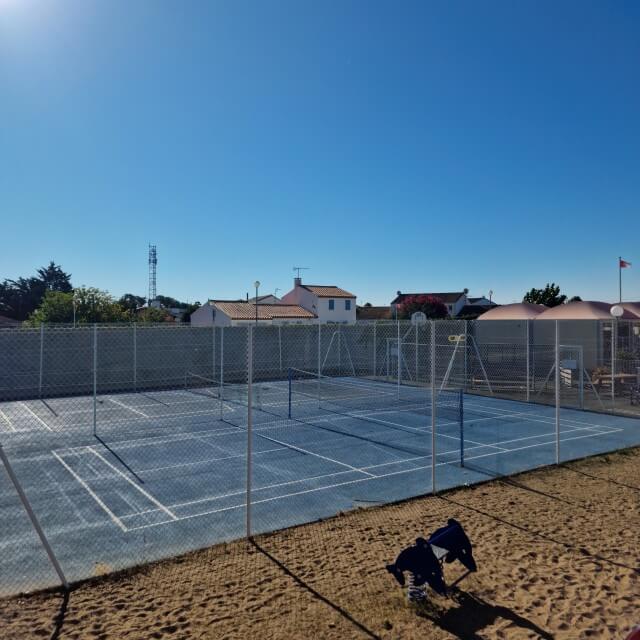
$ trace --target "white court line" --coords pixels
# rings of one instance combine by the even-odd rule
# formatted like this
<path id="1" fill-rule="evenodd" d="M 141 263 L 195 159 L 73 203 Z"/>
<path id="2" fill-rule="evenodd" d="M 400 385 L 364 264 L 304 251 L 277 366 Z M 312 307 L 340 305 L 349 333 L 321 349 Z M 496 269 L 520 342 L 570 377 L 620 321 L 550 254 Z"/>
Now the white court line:
<path id="1" fill-rule="evenodd" d="M 150 418 L 150 416 L 145 413 L 127 405 L 119 401 L 115 400 L 111 397 L 108 397 L 108 400 L 113 403 L 126 409 L 142 416 L 146 418 Z"/>
<path id="2" fill-rule="evenodd" d="M 0 409 L 0 416 L 5 420 L 9 427 L 12 431 L 16 432 L 18 431 L 13 425 L 11 421 L 5 413 Z"/>
<path id="3" fill-rule="evenodd" d="M 309 489 L 278 496 L 252 501 L 252 505 L 264 503 L 305 494 L 358 483 L 366 482 L 370 482 L 374 480 L 430 469 L 431 464 L 411 469 L 392 472 L 371 478 L 360 478 L 353 480 L 322 487 Z M 546 443 L 541 443 L 504 451 L 493 452 L 467 458 L 467 460 L 472 460 L 492 456 L 504 455 L 506 453 L 552 444 L 555 442 L 551 441 Z M 180 521 L 236 509 L 244 509 L 246 504 L 240 504 L 191 515 L 183 516 L 179 518 Z M 562 440 L 561 442 L 593 437 L 605 434 L 588 434 Z M 152 527 L 167 523 L 152 523 L 136 527 L 129 528 L 130 531 Z M 446 465 L 457 464 L 451 462 L 436 463 L 437 467 Z"/>
<path id="4" fill-rule="evenodd" d="M 128 530 L 126 526 L 122 522 L 106 505 L 99 497 L 77 473 L 54 451 L 51 451 L 53 455 L 81 485 L 104 511 L 108 514 L 111 519 L 122 531 L 127 532 Z"/>
<path id="5" fill-rule="evenodd" d="M 257 487 L 253 490 L 255 491 L 272 489 L 278 487 L 329 477 L 333 477 L 347 473 L 351 473 L 351 471 L 340 471 L 326 474 L 322 474 L 279 483 L 274 483 Z M 414 457 L 392 460 L 387 462 L 359 467 L 360 470 L 376 469 L 387 466 L 405 463 L 423 459 L 431 459 L 432 455 L 428 454 Z M 200 499 L 193 500 L 169 505 L 171 509 L 193 504 L 215 500 L 236 495 L 244 495 L 245 489 L 241 490 Z M 460 450 L 458 448 L 445 451 L 436 451 L 436 457 L 452 454 L 459 454 Z M 549 434 L 540 434 L 523 438 L 517 438 L 506 442 L 516 442 L 555 434 L 547 433 Z M 485 444 L 478 444 L 480 445 L 464 448 L 467 452 L 473 450 L 491 448 L 491 445 Z M 571 433 L 585 430 L 580 428 L 575 428 L 561 432 L 564 433 Z M 502 452 L 506 453 L 518 449 L 504 449 Z M 375 477 L 386 477 L 387 474 L 378 475 L 372 474 Z M 447 462 L 437 464 L 451 464 Z M 589 434 L 586 437 L 593 435 Z"/>
<path id="6" fill-rule="evenodd" d="M 345 467 L 353 471 L 371 476 L 374 474 L 371 474 L 358 468 L 348 464 L 299 447 L 295 445 L 278 440 L 261 434 L 257 434 L 258 436 L 283 446 L 305 454 L 311 455 L 316 457 Z"/>
<path id="7" fill-rule="evenodd" d="M 199 461 L 187 462 L 164 466 L 140 469 L 140 473 L 148 474 L 149 473 L 166 470 L 174 468 L 182 468 L 226 460 L 241 458 L 246 458 L 247 454 L 243 453 L 216 458 L 207 458 Z M 280 447 L 259 451 L 252 454 L 254 456 L 272 452 L 285 450 L 292 447 Z"/>
<path id="8" fill-rule="evenodd" d="M 274 488 L 307 482 L 324 478 L 334 477 L 355 472 L 348 470 L 316 475 L 283 482 L 255 487 L 252 491 L 266 491 Z M 236 491 L 169 505 L 172 508 L 176 508 L 211 501 L 218 500 L 236 495 L 245 495 L 246 489 Z M 375 469 L 382 467 L 410 462 L 423 459 L 428 459 L 432 458 L 431 454 L 403 459 L 399 459 L 358 468 L 358 470 Z M 456 449 L 443 452 L 437 452 L 436 457 L 454 453 L 458 454 L 460 450 Z M 373 478 L 385 477 L 386 474 L 381 475 L 369 474 Z M 474 449 L 487 447 L 470 447 L 469 450 Z"/>
<path id="9" fill-rule="evenodd" d="M 28 407 L 25 403 L 21 402 L 19 404 L 23 407 L 37 420 L 49 431 L 53 431 L 53 429 L 43 420 Z"/>
<path id="10" fill-rule="evenodd" d="M 175 515 L 152 495 L 141 487 L 113 465 L 100 454 L 91 447 L 86 447 L 90 451 L 114 471 L 118 474 L 136 489 L 144 496 L 158 507 L 174 520 L 178 519 Z"/>
<path id="11" fill-rule="evenodd" d="M 536 422 L 546 424 L 555 424 L 555 416 L 545 416 L 540 414 L 527 412 L 512 413 L 508 414 L 502 413 L 495 413 L 495 409 L 488 409 L 474 408 L 472 411 L 491 414 L 488 419 L 514 418 L 512 417 L 521 418 L 524 424 L 525 421 L 532 422 Z M 561 418 L 560 422 L 565 424 L 570 423 L 584 425 L 583 429 L 616 429 L 608 425 L 602 425 L 573 419 Z M 470 418 L 468 421 L 471 423 L 478 421 L 479 419 Z M 486 407 L 486 405 L 477 405 L 479 406 Z"/>

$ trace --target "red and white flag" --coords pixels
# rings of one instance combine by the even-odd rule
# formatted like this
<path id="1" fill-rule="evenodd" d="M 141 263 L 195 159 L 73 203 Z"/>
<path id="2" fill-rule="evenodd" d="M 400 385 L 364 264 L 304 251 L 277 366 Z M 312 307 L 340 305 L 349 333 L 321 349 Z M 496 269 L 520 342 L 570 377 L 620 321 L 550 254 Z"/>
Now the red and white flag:
<path id="1" fill-rule="evenodd" d="M 621 257 L 619 260 L 619 266 L 621 269 L 624 268 L 630 268 L 632 265 L 632 263 L 624 260 Z"/>

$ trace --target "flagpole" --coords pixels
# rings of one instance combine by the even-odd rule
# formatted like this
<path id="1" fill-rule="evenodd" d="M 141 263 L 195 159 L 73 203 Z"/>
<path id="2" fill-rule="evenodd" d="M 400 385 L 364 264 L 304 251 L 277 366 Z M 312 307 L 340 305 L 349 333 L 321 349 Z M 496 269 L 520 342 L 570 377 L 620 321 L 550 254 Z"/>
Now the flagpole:
<path id="1" fill-rule="evenodd" d="M 622 275 L 621 277 L 622 271 L 622 258 L 623 257 L 619 256 L 619 301 L 621 304 L 622 300 Z"/>

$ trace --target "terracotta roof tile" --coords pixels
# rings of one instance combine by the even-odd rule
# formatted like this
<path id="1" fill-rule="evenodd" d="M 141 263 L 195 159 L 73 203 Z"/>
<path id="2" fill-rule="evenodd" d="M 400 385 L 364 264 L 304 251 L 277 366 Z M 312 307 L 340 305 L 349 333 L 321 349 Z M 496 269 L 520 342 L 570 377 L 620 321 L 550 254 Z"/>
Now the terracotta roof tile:
<path id="1" fill-rule="evenodd" d="M 311 285 L 303 284 L 302 287 L 322 298 L 355 298 L 355 295 L 341 288 L 334 285 Z"/>
<path id="2" fill-rule="evenodd" d="M 276 304 L 257 304 L 258 316 L 258 320 L 270 320 L 283 318 L 312 319 L 316 317 L 313 313 L 298 305 Z M 256 307 L 254 304 L 240 301 L 214 301 L 210 303 L 233 320 L 253 320 L 256 316 Z"/>

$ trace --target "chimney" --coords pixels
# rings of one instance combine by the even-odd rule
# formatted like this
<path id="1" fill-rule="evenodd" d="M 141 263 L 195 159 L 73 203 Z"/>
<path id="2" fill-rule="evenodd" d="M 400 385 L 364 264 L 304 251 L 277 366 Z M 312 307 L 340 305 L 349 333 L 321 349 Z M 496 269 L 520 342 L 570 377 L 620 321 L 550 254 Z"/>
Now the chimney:
<path id="1" fill-rule="evenodd" d="M 296 288 L 302 285 L 302 281 L 301 277 L 295 277 L 294 280 L 294 288 Z"/>

